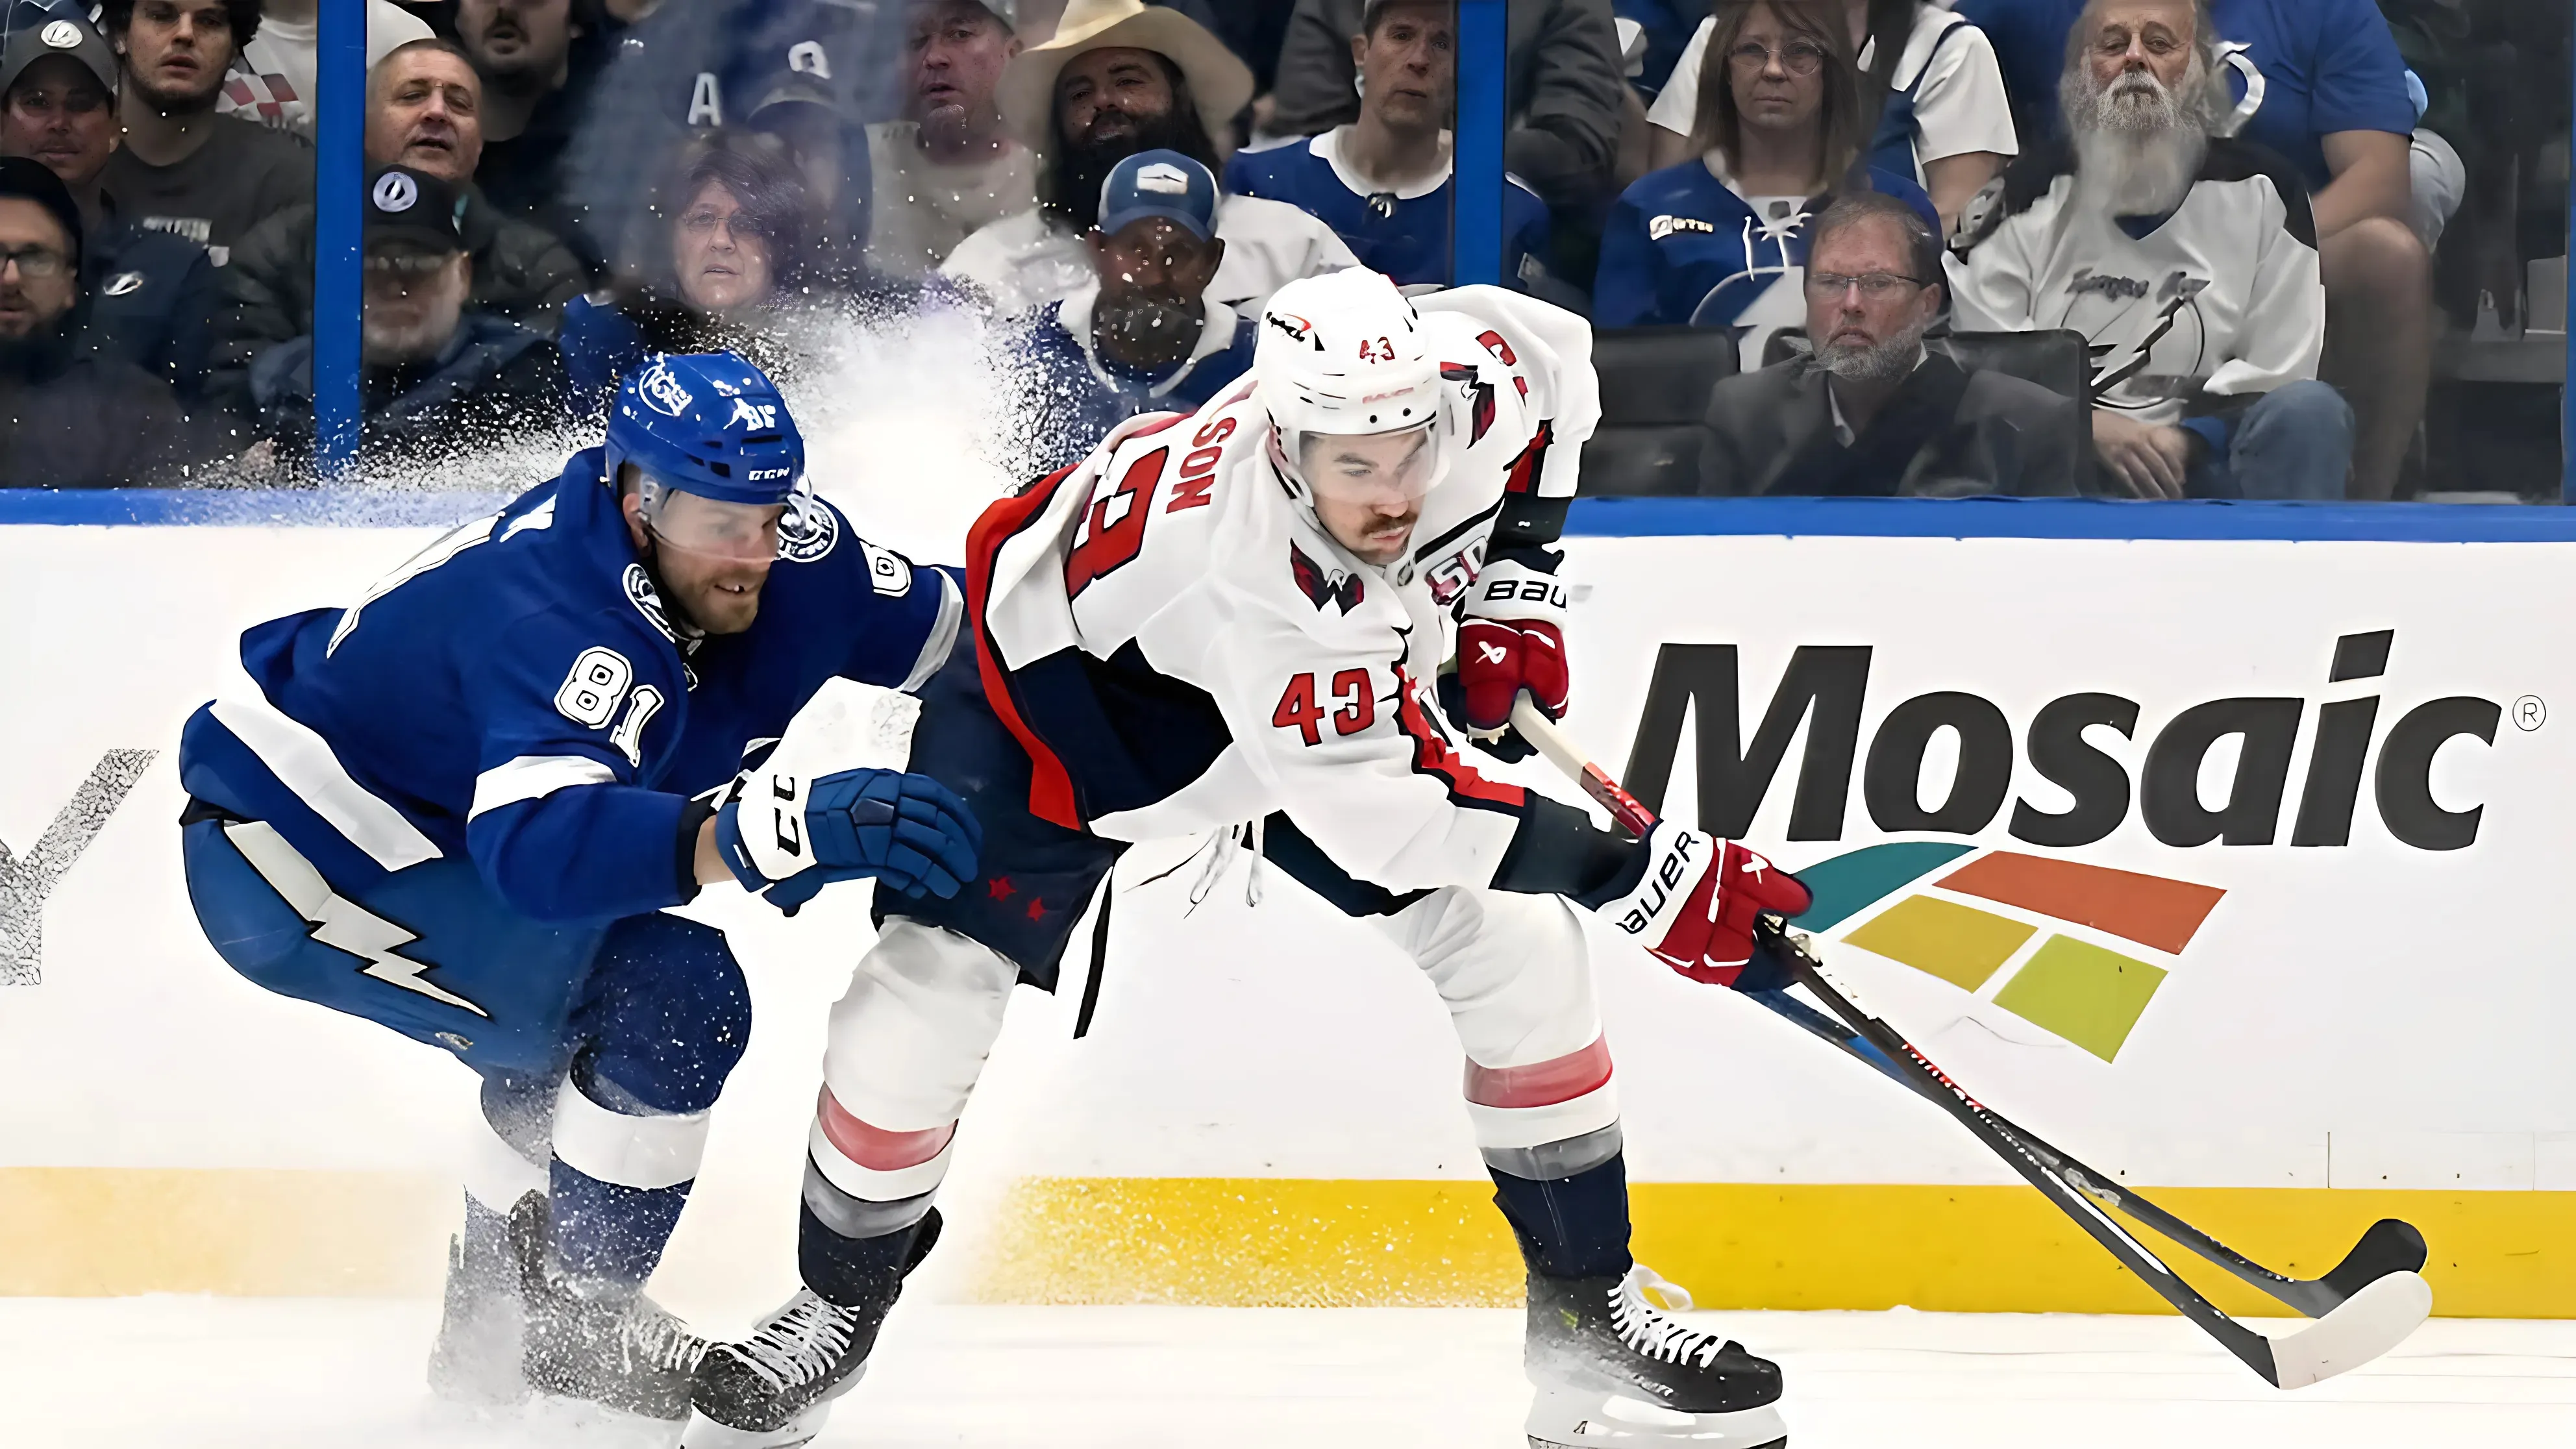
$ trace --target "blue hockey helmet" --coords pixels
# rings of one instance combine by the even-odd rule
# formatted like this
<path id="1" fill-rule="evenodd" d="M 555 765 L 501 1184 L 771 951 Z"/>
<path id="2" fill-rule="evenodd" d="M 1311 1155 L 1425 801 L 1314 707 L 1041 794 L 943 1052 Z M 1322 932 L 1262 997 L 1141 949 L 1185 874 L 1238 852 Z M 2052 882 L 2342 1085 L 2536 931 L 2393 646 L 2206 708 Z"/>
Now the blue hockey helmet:
<path id="1" fill-rule="evenodd" d="M 676 489 L 717 501 L 753 505 L 788 504 L 804 477 L 804 443 L 779 391 L 760 369 L 734 352 L 655 355 L 622 381 L 608 419 L 605 446 L 606 478 L 613 488 L 628 461 L 662 489 Z"/>

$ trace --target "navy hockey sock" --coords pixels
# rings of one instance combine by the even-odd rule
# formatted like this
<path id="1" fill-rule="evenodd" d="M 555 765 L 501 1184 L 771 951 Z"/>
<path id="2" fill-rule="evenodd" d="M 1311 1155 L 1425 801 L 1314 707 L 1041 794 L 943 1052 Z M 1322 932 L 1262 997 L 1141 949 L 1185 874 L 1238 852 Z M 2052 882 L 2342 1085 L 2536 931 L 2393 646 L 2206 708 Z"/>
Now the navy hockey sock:
<path id="1" fill-rule="evenodd" d="M 1630 1226 L 1623 1154 L 1614 1154 L 1606 1162 L 1569 1177 L 1539 1181 L 1488 1168 L 1498 1188 L 1496 1202 L 1515 1230 L 1531 1269 L 1552 1277 L 1577 1278 L 1625 1275 L 1633 1262 L 1629 1249 Z"/>
<path id="2" fill-rule="evenodd" d="M 799 1267 L 804 1281 L 819 1297 L 845 1308 L 883 1312 L 898 1294 L 904 1276 L 927 1255 L 939 1235 L 939 1217 L 934 1209 L 914 1224 L 877 1236 L 854 1238 L 835 1233 L 807 1206 L 800 1208 Z"/>
<path id="3" fill-rule="evenodd" d="M 594 1284 L 641 1287 L 656 1267 L 686 1203 L 692 1182 L 646 1189 L 596 1179 L 558 1160 L 549 1169 L 554 1254 L 565 1275 Z"/>

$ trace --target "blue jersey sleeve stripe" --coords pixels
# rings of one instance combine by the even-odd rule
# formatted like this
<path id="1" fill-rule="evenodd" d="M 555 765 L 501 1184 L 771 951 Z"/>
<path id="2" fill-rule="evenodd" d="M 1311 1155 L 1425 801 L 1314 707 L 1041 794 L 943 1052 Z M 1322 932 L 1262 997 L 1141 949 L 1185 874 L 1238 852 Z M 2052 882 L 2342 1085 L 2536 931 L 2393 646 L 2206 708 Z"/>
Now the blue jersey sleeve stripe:
<path id="1" fill-rule="evenodd" d="M 504 805 L 543 798 L 563 789 L 618 782 L 617 772 L 604 762 L 584 756 L 554 755 L 523 755 L 481 772 L 476 779 L 468 820 Z"/>
<path id="2" fill-rule="evenodd" d="M 936 618 L 909 674 L 898 687 L 903 693 L 917 693 L 943 666 L 953 651 L 962 623 L 963 597 L 953 576 L 944 568 L 929 571 L 938 581 L 940 592 Z"/>
<path id="3" fill-rule="evenodd" d="M 218 699 L 210 708 L 212 716 L 284 786 L 332 828 L 389 872 L 438 858 L 443 852 L 394 806 L 357 783 L 321 735 L 272 706 L 245 682 L 245 693 Z"/>

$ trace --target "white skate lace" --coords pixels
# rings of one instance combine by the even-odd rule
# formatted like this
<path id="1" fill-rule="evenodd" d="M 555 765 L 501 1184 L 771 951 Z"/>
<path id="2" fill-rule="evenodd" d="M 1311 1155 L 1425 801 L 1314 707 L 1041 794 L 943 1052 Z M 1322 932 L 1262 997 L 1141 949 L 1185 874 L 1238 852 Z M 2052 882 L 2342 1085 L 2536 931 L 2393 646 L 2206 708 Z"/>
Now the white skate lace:
<path id="1" fill-rule="evenodd" d="M 803 1290 L 734 1350 L 741 1362 L 775 1391 L 825 1378 L 849 1348 L 856 1316 Z"/>
<path id="2" fill-rule="evenodd" d="M 1688 1293 L 1641 1264 L 1635 1265 L 1610 1294 L 1612 1325 L 1623 1344 L 1643 1356 L 1662 1362 L 1710 1367 L 1725 1349 L 1725 1338 L 1689 1328 L 1668 1315 L 1645 1296 L 1649 1290 L 1661 1294 L 1679 1311 L 1688 1311 L 1693 1305 Z"/>
<path id="3" fill-rule="evenodd" d="M 706 1340 L 687 1329 L 676 1316 L 641 1296 L 621 1318 L 618 1333 L 620 1347 L 630 1364 L 638 1362 L 650 1367 L 671 1372 L 694 1374 L 710 1346 Z"/>

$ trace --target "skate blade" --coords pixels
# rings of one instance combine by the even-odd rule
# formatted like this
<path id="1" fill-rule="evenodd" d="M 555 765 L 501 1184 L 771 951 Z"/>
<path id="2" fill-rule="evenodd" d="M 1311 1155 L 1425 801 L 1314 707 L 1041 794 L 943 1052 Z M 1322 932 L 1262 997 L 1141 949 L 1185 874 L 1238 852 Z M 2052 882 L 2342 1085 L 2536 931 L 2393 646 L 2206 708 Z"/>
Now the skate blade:
<path id="1" fill-rule="evenodd" d="M 1687 1446 L 1691 1449 L 1782 1449 L 1788 1442 L 1786 1427 L 1776 1404 L 1725 1413 L 1685 1413 L 1616 1394 L 1540 1394 L 1525 1428 L 1530 1449 L 1655 1449 L 1659 1446 Z"/>
<path id="2" fill-rule="evenodd" d="M 761 1431 L 734 1429 L 706 1417 L 703 1413 L 693 1410 L 679 1441 L 680 1449 L 796 1449 L 818 1438 L 828 1419 L 832 1400 L 825 1400 L 810 1407 L 787 1425 L 775 1430 Z"/>
<path id="3" fill-rule="evenodd" d="M 580 1444 L 585 1449 L 677 1449 L 684 1421 L 659 1419 L 623 1411 L 591 1401 L 538 1392 L 531 1397 L 521 1414 L 521 1424 L 550 1443 Z"/>

